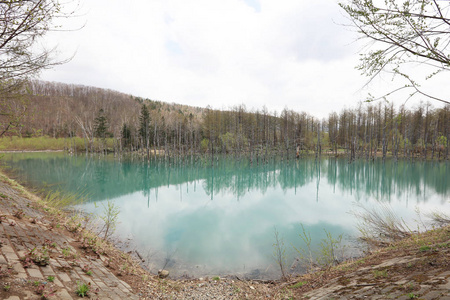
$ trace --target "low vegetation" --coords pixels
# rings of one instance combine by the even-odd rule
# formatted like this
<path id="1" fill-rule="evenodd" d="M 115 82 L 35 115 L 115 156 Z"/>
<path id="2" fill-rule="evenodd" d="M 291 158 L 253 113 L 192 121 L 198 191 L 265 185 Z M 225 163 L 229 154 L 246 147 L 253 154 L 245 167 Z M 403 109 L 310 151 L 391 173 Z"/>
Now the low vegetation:
<path id="1" fill-rule="evenodd" d="M 381 202 L 377 207 L 369 208 L 359 205 L 360 210 L 353 211 L 353 215 L 359 220 L 358 229 L 361 235 L 360 239 L 369 245 L 373 247 L 389 245 L 390 243 L 401 240 L 410 236 L 411 235 L 411 231 L 407 224 L 400 218 L 396 214 L 389 206 Z"/>
<path id="2" fill-rule="evenodd" d="M 27 138 L 16 136 L 12 136 L 8 137 L 4 137 L 0 138 L 0 151 L 62 151 L 64 150 L 77 153 L 83 153 L 85 150 L 85 142 L 82 138 L 76 137 L 70 138 L 55 138 L 47 136 L 25 137 Z M 106 147 L 111 148 L 113 147 L 114 142 L 112 138 L 106 139 Z M 94 147 L 98 149 L 100 141 L 94 140 Z"/>
<path id="3" fill-rule="evenodd" d="M 87 284 L 82 282 L 78 282 L 77 285 L 76 293 L 79 297 L 83 297 L 88 296 L 88 293 L 90 289 L 90 286 Z"/>
<path id="4" fill-rule="evenodd" d="M 103 219 L 104 225 L 101 231 L 104 234 L 103 237 L 105 240 L 109 238 L 114 232 L 116 228 L 117 223 L 120 212 L 120 208 L 112 201 L 108 200 L 106 204 L 102 203 L 103 209 L 103 213 L 100 217 L 102 221 Z"/>

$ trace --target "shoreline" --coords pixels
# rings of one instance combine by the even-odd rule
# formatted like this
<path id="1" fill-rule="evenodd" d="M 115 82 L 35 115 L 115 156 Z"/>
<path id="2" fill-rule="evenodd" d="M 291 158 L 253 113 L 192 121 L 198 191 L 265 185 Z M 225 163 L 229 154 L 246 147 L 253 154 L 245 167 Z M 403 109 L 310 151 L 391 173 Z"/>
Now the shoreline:
<path id="1" fill-rule="evenodd" d="M 366 157 L 365 155 L 361 156 L 357 156 L 349 160 L 347 153 L 341 153 L 335 154 L 334 152 L 326 151 L 317 156 L 316 159 L 321 159 L 322 157 L 329 158 L 336 158 L 347 159 L 351 162 L 359 160 L 371 161 L 383 159 L 406 160 L 417 162 L 415 161 L 445 162 L 450 161 L 449 159 L 428 156 L 425 158 L 422 156 L 405 156 L 401 155 L 397 157 L 388 153 L 384 159 L 380 150 L 375 156 Z M 95 152 L 87 154 L 82 151 L 77 153 L 69 152 L 66 150 L 0 150 L 0 154 L 31 153 L 66 153 L 69 155 L 83 156 L 90 155 L 98 155 L 107 156 L 112 155 L 116 156 L 115 152 L 109 152 L 105 155 L 100 152 Z M 255 157 L 252 161 L 259 160 L 263 161 L 271 159 L 275 159 L 286 160 L 282 153 L 280 154 L 272 155 L 268 157 L 260 156 Z M 138 151 L 132 152 L 124 152 L 118 155 L 119 157 L 136 155 L 138 157 L 144 158 L 147 156 Z M 290 161 L 300 160 L 304 158 L 316 156 L 314 152 L 303 154 L 298 157 L 293 156 L 288 159 Z M 234 157 L 234 154 L 230 153 L 219 153 L 214 155 L 214 157 Z M 203 153 L 201 154 L 194 154 L 194 157 L 197 157 L 209 159 L 212 155 L 208 153 Z M 237 160 L 247 159 L 251 159 L 251 154 L 245 153 Z M 169 156 L 164 159 L 174 159 L 180 156 L 176 155 L 174 156 Z M 189 158 L 192 156 L 187 154 L 180 157 Z M 149 161 L 153 161 L 155 155 L 152 154 Z M 147 162 L 146 158 L 142 160 Z M 161 154 L 157 154 L 158 157 Z"/>

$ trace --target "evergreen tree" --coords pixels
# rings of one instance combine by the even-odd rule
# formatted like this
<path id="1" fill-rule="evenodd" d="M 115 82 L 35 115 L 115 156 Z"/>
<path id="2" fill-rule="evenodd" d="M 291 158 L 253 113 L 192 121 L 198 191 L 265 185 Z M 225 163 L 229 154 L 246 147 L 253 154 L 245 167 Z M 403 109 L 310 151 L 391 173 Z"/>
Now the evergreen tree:
<path id="1" fill-rule="evenodd" d="M 95 137 L 100 138 L 106 138 L 107 132 L 109 126 L 107 117 L 105 116 L 104 111 L 103 109 L 100 109 L 98 115 L 95 119 L 94 130 L 95 130 L 94 133 Z"/>
<path id="2" fill-rule="evenodd" d="M 142 144 L 146 147 L 144 148 L 149 148 L 150 144 L 150 131 L 151 133 L 150 126 L 150 114 L 146 105 L 144 103 L 141 108 L 141 113 L 139 119 L 140 126 L 139 130 L 139 134 L 142 140 Z"/>
<path id="3" fill-rule="evenodd" d="M 122 141 L 122 146 L 125 148 L 131 145 L 131 130 L 129 126 L 128 127 L 126 123 L 124 123 L 122 129 L 121 133 Z"/>

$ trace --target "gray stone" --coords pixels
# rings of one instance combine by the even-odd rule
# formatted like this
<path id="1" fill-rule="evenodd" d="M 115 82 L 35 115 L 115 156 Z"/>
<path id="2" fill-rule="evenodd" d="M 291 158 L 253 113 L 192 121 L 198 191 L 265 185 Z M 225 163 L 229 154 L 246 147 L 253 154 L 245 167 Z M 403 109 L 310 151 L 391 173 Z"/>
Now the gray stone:
<path id="1" fill-rule="evenodd" d="M 71 297 L 68 291 L 64 289 L 63 289 L 59 291 L 55 295 L 57 299 L 66 300 L 71 300 L 74 298 L 72 297 Z"/>
<path id="2" fill-rule="evenodd" d="M 65 273 L 58 273 L 57 276 L 64 282 L 70 282 L 71 280 L 69 276 Z"/>
<path id="3" fill-rule="evenodd" d="M 159 278 L 167 278 L 169 275 L 169 271 L 167 270 L 159 270 L 158 273 Z"/>
<path id="4" fill-rule="evenodd" d="M 44 276 L 42 274 L 39 269 L 29 268 L 27 270 L 30 276 L 35 278 L 44 279 Z"/>
<path id="5" fill-rule="evenodd" d="M 421 298 L 425 300 L 431 300 L 440 299 L 442 295 L 443 294 L 439 291 L 434 291 L 430 292 L 423 296 Z"/>

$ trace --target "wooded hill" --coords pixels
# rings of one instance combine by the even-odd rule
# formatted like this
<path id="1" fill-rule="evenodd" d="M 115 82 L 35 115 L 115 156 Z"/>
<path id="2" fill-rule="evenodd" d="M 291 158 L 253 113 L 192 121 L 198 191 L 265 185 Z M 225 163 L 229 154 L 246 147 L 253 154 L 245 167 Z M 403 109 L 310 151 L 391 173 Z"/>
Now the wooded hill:
<path id="1" fill-rule="evenodd" d="M 145 99 L 110 90 L 84 86 L 40 81 L 33 81 L 28 83 L 28 96 L 8 100 L 10 113 L 0 116 L 1 132 L 9 123 L 10 127 L 5 135 L 26 137 L 45 136 L 57 138 L 83 138 L 84 144 L 82 151 L 144 151 L 149 157 L 158 152 L 169 155 L 182 155 L 232 153 L 236 155 L 246 153 L 253 159 L 261 159 L 276 155 L 288 158 L 312 152 L 318 155 L 324 152 L 337 154 L 344 153 L 351 159 L 358 157 L 372 158 L 377 155 L 386 156 L 425 157 L 449 159 L 450 121 L 450 106 L 435 108 L 429 103 L 410 108 L 403 106 L 396 108 L 392 103 L 382 102 L 355 104 L 355 108 L 330 113 L 328 117 L 321 120 L 304 112 L 296 112 L 286 108 L 281 113 L 271 112 L 266 108 L 248 110 L 243 104 L 224 110 L 194 107 Z M 11 123 L 13 115 L 16 122 Z"/>

